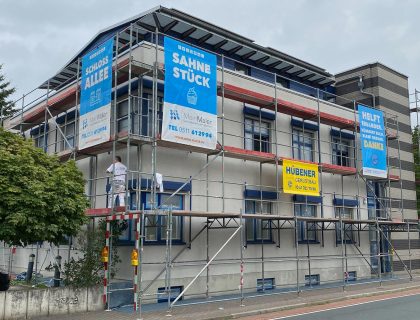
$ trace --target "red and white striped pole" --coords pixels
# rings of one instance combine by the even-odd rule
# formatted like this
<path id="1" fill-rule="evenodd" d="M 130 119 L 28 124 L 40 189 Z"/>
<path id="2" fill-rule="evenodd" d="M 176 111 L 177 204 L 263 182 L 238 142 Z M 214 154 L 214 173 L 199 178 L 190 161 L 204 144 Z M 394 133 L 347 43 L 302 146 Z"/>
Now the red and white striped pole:
<path id="1" fill-rule="evenodd" d="M 104 305 L 107 304 L 108 300 L 108 279 L 109 273 L 108 268 L 109 268 L 108 264 L 109 258 L 110 233 L 110 223 L 108 219 L 107 219 L 106 223 L 105 242 L 106 240 L 105 246 L 102 251 L 101 256 L 102 261 L 104 264 L 103 292 L 103 301 Z"/>
<path id="2" fill-rule="evenodd" d="M 135 220 L 136 227 L 135 238 L 135 251 L 133 251 L 132 256 L 132 264 L 134 268 L 133 286 L 134 296 L 134 311 L 137 311 L 138 295 L 138 265 L 139 239 L 139 223 L 140 219 L 138 218 L 136 219 Z"/>
<path id="3" fill-rule="evenodd" d="M 243 276 L 244 272 L 244 267 L 243 262 L 241 262 L 240 267 L 240 287 L 242 292 L 243 288 L 244 282 Z"/>

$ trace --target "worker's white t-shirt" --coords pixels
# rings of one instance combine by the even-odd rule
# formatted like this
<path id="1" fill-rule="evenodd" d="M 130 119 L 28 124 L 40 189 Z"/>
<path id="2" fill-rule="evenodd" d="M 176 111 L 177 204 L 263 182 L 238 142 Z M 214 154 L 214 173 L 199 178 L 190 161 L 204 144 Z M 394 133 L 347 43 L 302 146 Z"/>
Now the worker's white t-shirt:
<path id="1" fill-rule="evenodd" d="M 115 164 L 111 164 L 109 168 L 106 171 L 110 173 L 112 173 L 114 166 L 115 166 L 114 180 L 119 181 L 125 181 L 127 169 L 127 167 L 120 162 L 116 162 Z"/>

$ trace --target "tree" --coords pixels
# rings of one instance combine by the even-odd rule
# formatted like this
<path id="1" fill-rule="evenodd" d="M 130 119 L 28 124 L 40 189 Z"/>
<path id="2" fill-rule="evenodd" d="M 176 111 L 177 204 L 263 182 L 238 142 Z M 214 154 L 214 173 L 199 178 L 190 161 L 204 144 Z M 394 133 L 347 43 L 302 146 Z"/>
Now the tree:
<path id="1" fill-rule="evenodd" d="M 40 149 L 33 146 L 33 142 L 0 128 L 0 241 L 4 241 L 10 245 L 25 245 L 39 241 L 47 241 L 57 244 L 62 240 L 64 235 L 73 236 L 77 234 L 81 227 L 87 220 L 84 212 L 88 205 L 87 199 L 84 193 L 84 187 L 85 183 L 82 174 L 77 168 L 74 161 L 69 161 L 63 164 L 59 162 L 58 157 L 48 155 Z"/>
<path id="2" fill-rule="evenodd" d="M 13 94 L 15 92 L 15 88 L 10 88 L 10 82 L 6 81 L 4 75 L 1 74 L 1 70 L 3 66 L 4 65 L 0 64 L 0 119 L 1 122 L 5 116 L 6 117 L 11 115 L 17 110 L 13 109 L 14 105 L 13 105 L 12 101 L 8 100 L 9 96 Z"/>
<path id="3" fill-rule="evenodd" d="M 420 167 L 419 146 L 419 127 L 417 127 L 413 130 L 412 134 L 413 150 L 414 161 L 415 175 L 416 186 L 417 204 L 417 209 L 419 217 L 420 215 Z"/>

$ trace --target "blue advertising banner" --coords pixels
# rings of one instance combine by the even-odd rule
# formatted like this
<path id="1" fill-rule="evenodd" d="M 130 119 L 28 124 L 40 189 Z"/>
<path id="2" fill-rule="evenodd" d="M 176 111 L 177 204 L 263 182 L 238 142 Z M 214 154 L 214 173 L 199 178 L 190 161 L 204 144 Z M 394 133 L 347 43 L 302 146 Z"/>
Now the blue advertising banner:
<path id="1" fill-rule="evenodd" d="M 165 36 L 164 42 L 165 56 L 164 54 L 165 70 L 165 76 L 164 99 L 162 133 L 162 139 L 168 141 L 211 149 L 215 149 L 217 142 L 217 60 L 215 55 L 188 45 Z"/>
<path id="2" fill-rule="evenodd" d="M 80 102 L 79 139 L 79 150 L 109 141 L 110 137 L 112 77 L 113 39 L 110 39 L 94 50 L 83 56 L 82 61 L 81 93 Z"/>
<path id="3" fill-rule="evenodd" d="M 360 134 L 362 157 L 363 175 L 374 177 L 387 178 L 386 147 L 386 135 L 384 125 L 383 112 L 379 110 L 370 108 L 359 104 L 358 106 L 359 118 Z"/>

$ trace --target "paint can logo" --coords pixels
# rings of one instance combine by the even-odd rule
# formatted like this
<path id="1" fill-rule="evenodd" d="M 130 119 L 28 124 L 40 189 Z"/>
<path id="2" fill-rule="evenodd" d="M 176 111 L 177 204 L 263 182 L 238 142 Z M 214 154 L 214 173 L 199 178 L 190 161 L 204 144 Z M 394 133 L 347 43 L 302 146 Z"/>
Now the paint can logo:
<path id="1" fill-rule="evenodd" d="M 196 105 L 197 103 L 198 97 L 195 91 L 195 88 L 193 87 L 189 89 L 187 93 L 187 102 L 192 105 Z"/>

